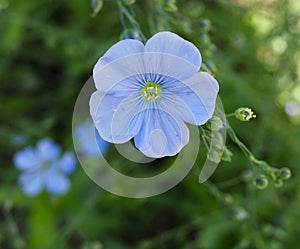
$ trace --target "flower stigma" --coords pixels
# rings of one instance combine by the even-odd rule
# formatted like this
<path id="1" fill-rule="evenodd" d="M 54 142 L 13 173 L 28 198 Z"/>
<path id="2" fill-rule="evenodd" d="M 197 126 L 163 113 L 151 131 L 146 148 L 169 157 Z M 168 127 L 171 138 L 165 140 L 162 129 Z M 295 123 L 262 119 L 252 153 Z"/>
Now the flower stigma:
<path id="1" fill-rule="evenodd" d="M 161 85 L 157 84 L 153 82 L 150 81 L 146 83 L 146 84 L 140 91 L 146 101 L 154 101 L 158 99 L 160 99 Z"/>

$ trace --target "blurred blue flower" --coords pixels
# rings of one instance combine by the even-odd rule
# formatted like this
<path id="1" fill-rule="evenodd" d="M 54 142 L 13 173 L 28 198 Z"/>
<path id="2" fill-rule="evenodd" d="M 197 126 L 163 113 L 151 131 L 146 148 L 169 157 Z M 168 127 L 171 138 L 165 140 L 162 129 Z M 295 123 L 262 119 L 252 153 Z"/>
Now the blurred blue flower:
<path id="1" fill-rule="evenodd" d="M 68 192 L 70 186 L 70 182 L 67 176 L 71 174 L 75 169 L 77 162 L 73 152 L 65 152 L 60 158 L 61 150 L 59 145 L 49 138 L 45 138 L 38 142 L 36 148 L 28 147 L 16 153 L 13 158 L 15 167 L 23 172 L 19 177 L 18 181 L 24 193 L 30 196 L 37 196 L 42 190 L 44 188 L 50 193 L 56 195 L 62 195 Z"/>
<path id="2" fill-rule="evenodd" d="M 86 156 L 99 156 L 99 148 L 102 154 L 102 155 L 106 154 L 109 144 L 109 143 L 103 140 L 99 135 L 91 119 L 87 119 L 76 127 L 75 132 L 76 144 L 77 144 L 79 148 L 78 149 L 79 153 Z M 93 141 L 94 137 L 96 137 L 96 142 L 97 140 L 98 147 L 95 147 Z"/>
<path id="3" fill-rule="evenodd" d="M 288 102 L 287 102 L 285 106 L 285 110 L 287 114 L 291 117 L 298 116 L 300 113 L 300 105 L 297 101 L 293 100 L 292 100 Z"/>
<path id="4" fill-rule="evenodd" d="M 195 125 L 201 125 L 205 123 L 211 118 L 215 108 L 216 99 L 219 88 L 217 81 L 209 74 L 205 72 L 199 72 L 202 60 L 199 50 L 191 43 L 171 32 L 160 32 L 149 39 L 145 45 L 140 41 L 133 39 L 122 40 L 113 45 L 98 61 L 93 70 L 93 76 L 97 91 L 92 94 L 90 101 L 90 112 L 100 136 L 105 140 L 112 143 L 124 143 L 134 138 L 135 146 L 148 157 L 158 158 L 177 154 L 189 141 L 189 131 L 185 122 Z"/>

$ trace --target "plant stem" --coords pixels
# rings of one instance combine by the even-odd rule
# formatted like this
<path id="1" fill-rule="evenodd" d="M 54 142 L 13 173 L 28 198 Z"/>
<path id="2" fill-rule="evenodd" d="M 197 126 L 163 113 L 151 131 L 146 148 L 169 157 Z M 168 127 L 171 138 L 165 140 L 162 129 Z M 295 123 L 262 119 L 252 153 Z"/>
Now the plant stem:
<path id="1" fill-rule="evenodd" d="M 270 172 L 276 170 L 276 169 L 268 165 L 265 161 L 256 159 L 255 157 L 242 141 L 238 138 L 234 131 L 231 127 L 227 121 L 227 132 L 232 141 L 237 145 L 248 159 L 253 163 L 260 167 L 262 170 L 266 172 Z M 256 176 L 255 170 L 254 173 Z"/>

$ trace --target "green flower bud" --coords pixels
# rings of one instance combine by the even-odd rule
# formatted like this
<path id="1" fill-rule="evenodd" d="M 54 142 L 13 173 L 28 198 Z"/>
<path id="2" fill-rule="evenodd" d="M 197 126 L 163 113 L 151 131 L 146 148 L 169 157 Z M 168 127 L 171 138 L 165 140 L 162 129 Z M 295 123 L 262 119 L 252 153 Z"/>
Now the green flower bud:
<path id="1" fill-rule="evenodd" d="M 224 194 L 224 202 L 227 204 L 232 204 L 234 201 L 234 199 L 232 195 L 228 194 Z"/>
<path id="2" fill-rule="evenodd" d="M 215 149 L 210 149 L 207 154 L 207 159 L 213 162 L 218 163 L 221 161 L 221 157 L 218 151 L 214 150 Z"/>
<path id="3" fill-rule="evenodd" d="M 207 33 L 203 32 L 200 32 L 199 35 L 200 39 L 202 40 L 204 44 L 208 44 L 210 42 L 209 35 L 208 37 Z"/>
<path id="4" fill-rule="evenodd" d="M 277 169 L 272 169 L 271 173 L 270 174 L 272 178 L 274 181 L 281 180 L 282 180 L 282 177 L 280 171 Z"/>
<path id="5" fill-rule="evenodd" d="M 245 209 L 246 208 L 244 208 L 240 206 L 237 206 L 233 208 L 233 215 L 236 220 L 244 220 L 248 218 L 249 214 Z"/>
<path id="6" fill-rule="evenodd" d="M 210 20 L 206 19 L 201 19 L 203 20 L 200 20 L 199 24 L 200 26 L 203 31 L 208 32 L 211 28 L 211 24 Z"/>
<path id="7" fill-rule="evenodd" d="M 274 181 L 274 186 L 278 188 L 283 186 L 283 180 L 279 178 L 275 180 Z"/>
<path id="8" fill-rule="evenodd" d="M 268 181 L 266 177 L 264 176 L 266 175 L 261 175 L 254 180 L 254 184 L 257 188 L 263 190 L 261 189 L 265 189 L 268 185 Z"/>
<path id="9" fill-rule="evenodd" d="M 212 132 L 211 136 L 211 141 L 212 149 L 218 151 L 220 155 L 221 154 L 223 150 L 225 142 L 223 137 L 221 133 L 219 132 Z"/>
<path id="10" fill-rule="evenodd" d="M 223 161 L 227 161 L 227 162 L 231 161 L 231 159 L 233 155 L 233 153 L 226 147 L 225 147 L 223 152 L 222 159 Z"/>
<path id="11" fill-rule="evenodd" d="M 280 174 L 283 180 L 287 180 L 288 179 L 292 176 L 291 171 L 289 168 L 285 167 L 284 167 L 280 169 Z"/>
<path id="12" fill-rule="evenodd" d="M 248 182 L 253 179 L 253 172 L 251 170 L 247 170 L 243 172 L 242 175 L 242 179 L 246 182 Z"/>
<path id="13" fill-rule="evenodd" d="M 141 40 L 140 36 L 138 31 L 133 29 L 125 29 L 122 33 L 120 37 L 121 40 L 126 39 L 132 39 Z"/>
<path id="14" fill-rule="evenodd" d="M 253 111 L 249 108 L 243 107 L 238 108 L 235 112 L 235 117 L 241 121 L 248 121 L 252 118 L 256 118 L 256 116 Z"/>
<path id="15" fill-rule="evenodd" d="M 209 125 L 210 123 L 210 129 L 213 131 L 218 131 L 223 128 L 223 122 L 219 117 L 215 116 L 213 116 L 210 120 Z"/>

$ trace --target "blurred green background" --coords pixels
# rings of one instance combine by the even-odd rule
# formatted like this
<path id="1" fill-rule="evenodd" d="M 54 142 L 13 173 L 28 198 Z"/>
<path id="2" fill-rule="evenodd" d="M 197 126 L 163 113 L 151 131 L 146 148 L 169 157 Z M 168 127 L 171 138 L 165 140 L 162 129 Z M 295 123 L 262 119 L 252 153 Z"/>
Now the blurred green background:
<path id="1" fill-rule="evenodd" d="M 293 0 L 177 0 L 104 1 L 102 9 L 92 17 L 93 6 L 101 7 L 100 1 L 16 0 L 0 0 L 0 157 L 1 163 L 0 186 L 0 249 L 46 249 L 51 248 L 74 249 L 222 249 L 279 249 L 300 248 L 299 236 L 300 232 L 300 196 L 299 183 L 300 114 L 297 106 L 300 102 L 300 1 Z M 51 197 L 47 192 L 33 198 L 26 196 L 16 182 L 20 172 L 15 169 L 12 158 L 17 151 L 29 145 L 34 145 L 40 138 L 51 137 L 66 150 L 73 148 L 71 131 L 73 107 L 80 90 L 91 74 L 93 66 L 97 60 L 112 44 L 138 28 L 136 23 L 124 16 L 123 26 L 120 17 L 120 8 L 136 20 L 147 39 L 160 30 L 170 30 L 193 42 L 201 51 L 206 70 L 212 71 L 220 85 L 220 94 L 225 110 L 229 113 L 241 106 L 251 107 L 258 117 L 250 122 L 242 122 L 232 119 L 231 124 L 239 136 L 256 156 L 280 168 L 286 166 L 291 168 L 293 176 L 282 188 L 275 188 L 272 184 L 262 191 L 255 188 L 249 175 L 249 163 L 236 146 L 228 141 L 228 145 L 234 154 L 231 162 L 222 162 L 208 184 L 198 184 L 197 169 L 201 168 L 201 163 L 175 188 L 161 195 L 145 199 L 133 199 L 118 197 L 104 191 L 92 182 L 79 166 L 71 177 L 72 187 L 67 195 L 60 197 Z M 114 156 L 114 151 L 110 149 L 110 157 Z"/>

